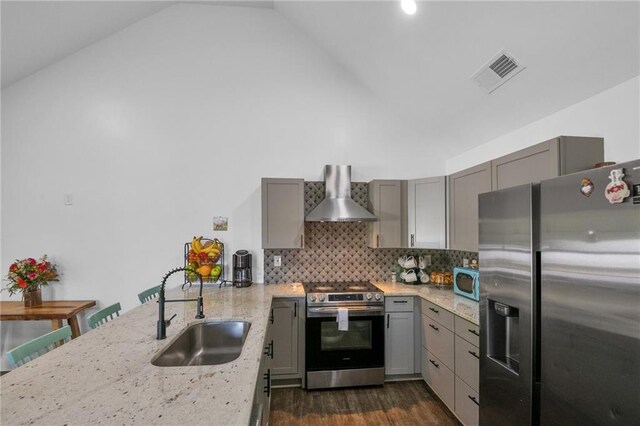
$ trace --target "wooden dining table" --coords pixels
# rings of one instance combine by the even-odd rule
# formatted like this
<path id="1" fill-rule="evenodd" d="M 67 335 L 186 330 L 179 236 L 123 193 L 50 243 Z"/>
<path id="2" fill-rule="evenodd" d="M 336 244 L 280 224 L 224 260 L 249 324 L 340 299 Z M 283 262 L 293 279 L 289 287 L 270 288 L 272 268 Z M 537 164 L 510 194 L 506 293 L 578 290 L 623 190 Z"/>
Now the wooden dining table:
<path id="1" fill-rule="evenodd" d="M 87 309 L 96 305 L 96 300 L 62 300 L 58 301 L 43 301 L 41 305 L 33 307 L 26 307 L 22 301 L 0 301 L 0 320 L 50 320 L 52 330 L 55 330 L 63 326 L 63 320 L 66 320 L 72 331 L 72 338 L 80 337 L 80 329 L 77 318 L 77 314 Z"/>

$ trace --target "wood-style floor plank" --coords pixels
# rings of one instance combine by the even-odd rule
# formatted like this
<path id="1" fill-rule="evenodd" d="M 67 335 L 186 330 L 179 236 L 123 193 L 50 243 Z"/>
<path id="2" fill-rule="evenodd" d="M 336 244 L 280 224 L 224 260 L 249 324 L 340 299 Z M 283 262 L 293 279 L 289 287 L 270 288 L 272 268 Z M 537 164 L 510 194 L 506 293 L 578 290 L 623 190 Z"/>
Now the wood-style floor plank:
<path id="1" fill-rule="evenodd" d="M 274 389 L 272 394 L 270 423 L 276 426 L 295 426 L 299 425 L 322 426 L 353 426 L 388 425 L 400 426 L 421 425 L 436 425 L 440 426 L 459 425 L 459 423 L 442 403 L 430 393 L 425 383 L 421 381 L 408 381 L 402 382 L 387 383 L 383 386 L 306 391 L 299 388 Z"/>

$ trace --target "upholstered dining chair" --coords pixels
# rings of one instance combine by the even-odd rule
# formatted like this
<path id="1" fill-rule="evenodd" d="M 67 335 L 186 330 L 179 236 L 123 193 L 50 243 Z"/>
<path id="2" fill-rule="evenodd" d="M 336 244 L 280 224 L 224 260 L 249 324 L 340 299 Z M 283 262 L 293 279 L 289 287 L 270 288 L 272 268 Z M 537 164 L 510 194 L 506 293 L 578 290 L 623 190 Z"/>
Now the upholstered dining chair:
<path id="1" fill-rule="evenodd" d="M 88 317 L 89 326 L 93 329 L 108 322 L 109 321 L 114 319 L 119 316 L 119 312 L 121 311 L 121 307 L 120 303 L 116 303 L 103 309 Z"/>
<path id="2" fill-rule="evenodd" d="M 71 339 L 71 329 L 68 325 L 31 340 L 7 352 L 6 355 L 11 368 L 16 368 L 54 349 L 62 342 L 67 341 Z"/>
<path id="3" fill-rule="evenodd" d="M 138 294 L 138 298 L 139 298 L 141 304 L 143 304 L 152 299 L 158 296 L 160 289 L 160 285 L 153 287 L 146 290 Z"/>

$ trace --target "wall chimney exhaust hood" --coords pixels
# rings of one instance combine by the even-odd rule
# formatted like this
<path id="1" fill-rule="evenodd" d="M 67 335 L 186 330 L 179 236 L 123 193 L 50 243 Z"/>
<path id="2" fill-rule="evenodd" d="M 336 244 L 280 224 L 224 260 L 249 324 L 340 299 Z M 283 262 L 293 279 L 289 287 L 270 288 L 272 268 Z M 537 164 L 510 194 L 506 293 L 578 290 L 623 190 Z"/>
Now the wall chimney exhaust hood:
<path id="1" fill-rule="evenodd" d="M 351 222 L 376 221 L 377 217 L 356 203 L 351 197 L 351 166 L 347 165 L 326 165 L 324 181 L 325 183 L 325 199 L 305 217 L 305 221 L 316 222 Z"/>

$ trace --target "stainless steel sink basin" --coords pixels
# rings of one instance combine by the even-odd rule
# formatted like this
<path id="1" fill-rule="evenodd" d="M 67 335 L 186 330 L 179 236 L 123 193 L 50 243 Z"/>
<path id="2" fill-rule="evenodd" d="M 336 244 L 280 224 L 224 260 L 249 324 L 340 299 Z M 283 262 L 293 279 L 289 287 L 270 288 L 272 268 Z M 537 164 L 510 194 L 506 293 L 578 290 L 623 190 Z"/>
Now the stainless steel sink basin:
<path id="1" fill-rule="evenodd" d="M 239 357 L 251 324 L 245 321 L 204 321 L 191 324 L 181 331 L 179 335 L 157 354 L 151 361 L 153 365 L 162 367 L 177 366 L 217 365 L 227 363 Z"/>

